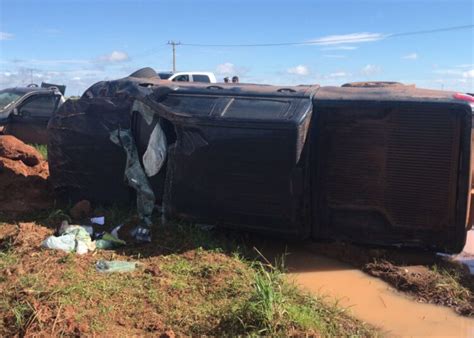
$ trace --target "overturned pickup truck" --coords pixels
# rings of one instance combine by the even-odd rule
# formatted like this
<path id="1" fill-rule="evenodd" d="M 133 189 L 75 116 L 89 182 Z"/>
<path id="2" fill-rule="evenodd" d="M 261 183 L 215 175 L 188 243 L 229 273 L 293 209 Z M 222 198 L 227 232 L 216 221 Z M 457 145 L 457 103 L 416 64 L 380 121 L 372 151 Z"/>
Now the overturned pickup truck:
<path id="1" fill-rule="evenodd" d="M 464 246 L 468 224 L 471 176 L 471 107 L 464 97 L 450 92 L 426 90 L 403 86 L 366 88 L 305 86 L 281 87 L 263 85 L 191 84 L 176 84 L 149 78 L 128 77 L 117 81 L 101 82 L 88 89 L 80 100 L 66 102 L 50 121 L 48 128 L 50 133 L 49 156 L 51 179 L 57 194 L 71 200 L 85 198 L 98 203 L 129 203 L 137 196 L 139 212 L 150 213 L 156 200 L 165 216 L 228 227 L 303 238 L 348 240 L 361 243 L 418 247 L 449 252 L 460 252 Z M 129 184 L 124 183 L 124 171 Z"/>

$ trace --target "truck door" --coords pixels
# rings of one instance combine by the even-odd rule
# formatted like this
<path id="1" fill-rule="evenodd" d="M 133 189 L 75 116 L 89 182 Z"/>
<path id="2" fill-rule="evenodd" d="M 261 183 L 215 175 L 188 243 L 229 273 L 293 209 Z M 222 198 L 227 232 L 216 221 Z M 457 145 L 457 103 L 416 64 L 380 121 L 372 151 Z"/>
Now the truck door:
<path id="1" fill-rule="evenodd" d="M 47 94 L 40 94 L 29 97 L 22 102 L 17 108 L 7 129 L 7 133 L 12 135 L 22 140 L 26 143 L 39 144 L 47 144 L 47 132 L 46 128 L 49 120 L 54 112 L 57 108 L 59 102 L 60 96 L 53 93 L 49 93 Z"/>

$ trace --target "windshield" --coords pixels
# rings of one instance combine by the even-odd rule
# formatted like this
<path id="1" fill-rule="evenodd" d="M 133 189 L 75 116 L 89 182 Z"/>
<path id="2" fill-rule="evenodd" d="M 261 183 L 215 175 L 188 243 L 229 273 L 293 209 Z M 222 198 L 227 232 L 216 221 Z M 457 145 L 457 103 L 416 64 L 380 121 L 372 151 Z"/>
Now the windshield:
<path id="1" fill-rule="evenodd" d="M 160 78 L 161 79 L 167 79 L 173 75 L 173 73 L 160 73 L 158 74 Z"/>
<path id="2" fill-rule="evenodd" d="M 0 110 L 3 110 L 9 105 L 13 102 L 15 101 L 23 95 L 21 95 L 15 92 L 7 91 L 0 91 Z"/>

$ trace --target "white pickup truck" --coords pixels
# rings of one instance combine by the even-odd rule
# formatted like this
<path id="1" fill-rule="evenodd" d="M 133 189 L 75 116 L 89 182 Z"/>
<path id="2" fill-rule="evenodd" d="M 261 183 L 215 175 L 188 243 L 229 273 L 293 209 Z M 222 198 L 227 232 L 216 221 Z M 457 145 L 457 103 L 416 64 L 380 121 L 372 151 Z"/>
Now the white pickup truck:
<path id="1" fill-rule="evenodd" d="M 190 82 L 213 83 L 217 82 L 215 75 L 211 72 L 178 72 L 174 73 L 170 72 L 161 72 L 158 74 L 160 78 L 165 80 L 179 82 Z"/>

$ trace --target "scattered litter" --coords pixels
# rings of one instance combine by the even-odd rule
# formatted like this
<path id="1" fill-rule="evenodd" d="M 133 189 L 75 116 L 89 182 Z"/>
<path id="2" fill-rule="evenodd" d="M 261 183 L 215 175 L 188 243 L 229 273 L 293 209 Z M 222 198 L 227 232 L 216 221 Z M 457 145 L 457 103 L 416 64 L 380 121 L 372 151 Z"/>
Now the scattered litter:
<path id="1" fill-rule="evenodd" d="M 111 233 L 115 238 L 120 239 L 120 238 L 118 233 L 119 231 L 123 225 L 124 224 L 121 224 L 119 225 L 112 230 Z"/>
<path id="2" fill-rule="evenodd" d="M 85 229 L 91 237 L 93 236 L 94 232 L 94 230 L 92 226 L 81 225 L 81 227 Z"/>
<path id="3" fill-rule="evenodd" d="M 42 246 L 46 248 L 51 249 L 61 250 L 67 252 L 72 252 L 74 251 L 76 247 L 76 243 L 75 236 L 71 234 L 69 235 L 65 235 L 57 237 L 55 236 L 50 236 L 43 241 Z"/>
<path id="4" fill-rule="evenodd" d="M 109 233 L 105 232 L 102 236 L 101 238 L 96 240 L 96 248 L 101 249 L 108 249 L 117 248 L 115 247 L 126 245 L 126 242 L 117 238 L 117 237 Z"/>
<path id="5" fill-rule="evenodd" d="M 152 223 L 151 218 L 155 203 L 155 196 L 147 177 L 140 163 L 137 150 L 132 133 L 130 129 L 124 130 L 118 129 L 111 132 L 110 137 L 111 141 L 122 147 L 126 154 L 125 178 L 129 186 L 136 190 L 137 200 L 137 210 L 140 220 L 140 224 L 133 230 L 133 235 L 138 242 L 151 242 L 150 227 Z"/>
<path id="6" fill-rule="evenodd" d="M 139 225 L 131 230 L 130 234 L 139 242 L 151 242 L 151 235 L 150 228 L 145 226 L 141 226 Z"/>
<path id="7" fill-rule="evenodd" d="M 474 256 L 464 256 L 460 255 L 456 257 L 455 260 L 463 264 L 468 268 L 471 275 L 474 275 Z"/>
<path id="8" fill-rule="evenodd" d="M 113 261 L 99 260 L 96 264 L 96 270 L 99 272 L 103 273 L 124 272 L 130 272 L 135 270 L 138 265 L 138 262 L 117 261 Z"/>
<path id="9" fill-rule="evenodd" d="M 467 237 L 465 246 L 463 250 L 460 254 L 454 255 L 447 254 L 443 253 L 437 253 L 437 255 L 446 259 L 458 262 L 464 265 L 468 268 L 471 275 L 474 275 L 474 231 L 470 229 L 467 233 Z"/>
<path id="10" fill-rule="evenodd" d="M 66 220 L 62 225 L 60 231 L 60 236 L 50 236 L 43 241 L 42 246 L 46 248 L 65 251 L 66 252 L 75 252 L 81 255 L 91 251 L 95 250 L 96 244 L 91 239 L 91 237 L 87 230 L 83 227 L 78 225 L 68 225 Z"/>
<path id="11" fill-rule="evenodd" d="M 99 216 L 101 217 L 92 217 L 90 220 L 92 224 L 104 225 L 105 223 L 105 217 L 103 216 Z"/>

